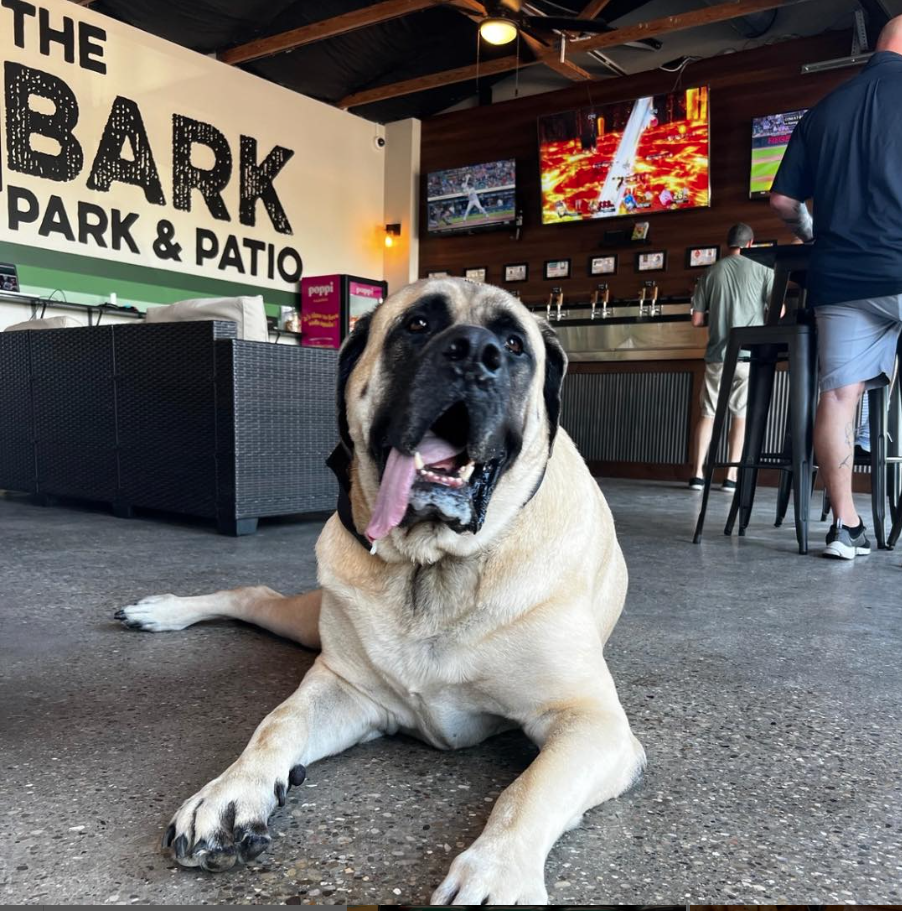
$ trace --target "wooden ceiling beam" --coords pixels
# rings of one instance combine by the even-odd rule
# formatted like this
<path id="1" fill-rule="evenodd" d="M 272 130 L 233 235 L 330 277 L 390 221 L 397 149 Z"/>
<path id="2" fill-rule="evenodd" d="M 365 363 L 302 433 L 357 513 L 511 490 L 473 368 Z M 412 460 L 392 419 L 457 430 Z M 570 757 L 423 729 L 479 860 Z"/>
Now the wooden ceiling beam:
<path id="1" fill-rule="evenodd" d="M 571 41 L 568 46 L 571 53 L 586 52 L 608 48 L 651 37 L 657 37 L 673 32 L 722 22 L 754 13 L 795 5 L 810 0 L 727 0 L 725 2 L 680 14 L 663 17 L 587 38 Z"/>
<path id="2" fill-rule="evenodd" d="M 582 10 L 578 18 L 587 19 L 593 19 L 597 17 L 612 0 L 591 0 Z"/>
<path id="3" fill-rule="evenodd" d="M 396 97 L 412 94 L 431 89 L 476 79 L 477 75 L 486 76 L 511 71 L 517 68 L 518 62 L 515 54 L 494 60 L 484 61 L 478 66 L 470 65 L 389 84 L 349 95 L 338 102 L 336 106 L 346 109 Z M 519 61 L 520 68 L 536 65 L 540 61 Z"/>
<path id="4" fill-rule="evenodd" d="M 540 41 L 525 32 L 521 32 L 521 36 L 536 56 L 537 60 L 565 77 L 574 81 L 585 81 L 593 78 L 589 72 L 566 58 L 561 60 L 559 50 Z"/>
<path id="5" fill-rule="evenodd" d="M 568 46 L 570 53 L 583 52 L 620 45 L 643 38 L 663 35 L 675 31 L 726 21 L 752 13 L 794 5 L 810 0 L 727 0 L 719 4 L 622 28 L 586 39 L 569 41 Z M 467 81 L 477 77 L 477 67 L 472 65 L 389 84 L 349 95 L 337 103 L 339 107 L 346 109 L 419 92 L 449 84 Z M 513 55 L 482 63 L 478 69 L 480 75 L 492 75 L 513 70 L 517 65 L 517 57 Z M 520 67 L 545 62 L 544 56 L 550 51 L 545 51 L 541 60 L 521 62 Z"/>
<path id="6" fill-rule="evenodd" d="M 381 2 L 271 36 L 258 39 L 218 53 L 219 60 L 228 64 L 237 65 L 292 50 L 296 48 L 411 14 L 435 6 L 435 0 L 383 0 Z"/>

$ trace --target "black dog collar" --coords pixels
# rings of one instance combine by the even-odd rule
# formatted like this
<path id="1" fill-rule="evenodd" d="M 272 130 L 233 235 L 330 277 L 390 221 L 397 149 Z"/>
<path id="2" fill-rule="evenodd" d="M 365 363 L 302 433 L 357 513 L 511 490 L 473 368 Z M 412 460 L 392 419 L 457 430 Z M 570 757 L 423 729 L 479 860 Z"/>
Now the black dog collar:
<path id="1" fill-rule="evenodd" d="M 327 466 L 332 470 L 339 484 L 337 511 L 339 518 L 343 525 L 358 542 L 363 547 L 369 552 L 371 549 L 371 545 L 367 538 L 359 533 L 354 525 L 350 495 L 351 482 L 350 477 L 351 459 L 350 454 L 342 443 L 339 443 L 332 452 L 326 461 Z"/>

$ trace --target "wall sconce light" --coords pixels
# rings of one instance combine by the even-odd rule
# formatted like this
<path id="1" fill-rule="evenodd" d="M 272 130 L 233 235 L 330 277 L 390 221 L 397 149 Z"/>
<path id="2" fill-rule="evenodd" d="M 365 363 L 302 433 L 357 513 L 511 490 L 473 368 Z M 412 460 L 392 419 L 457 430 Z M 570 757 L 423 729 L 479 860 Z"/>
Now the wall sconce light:
<path id="1" fill-rule="evenodd" d="M 388 249 L 393 246 L 396 238 L 399 238 L 401 233 L 401 226 L 399 222 L 394 224 L 385 224 L 385 245 Z"/>

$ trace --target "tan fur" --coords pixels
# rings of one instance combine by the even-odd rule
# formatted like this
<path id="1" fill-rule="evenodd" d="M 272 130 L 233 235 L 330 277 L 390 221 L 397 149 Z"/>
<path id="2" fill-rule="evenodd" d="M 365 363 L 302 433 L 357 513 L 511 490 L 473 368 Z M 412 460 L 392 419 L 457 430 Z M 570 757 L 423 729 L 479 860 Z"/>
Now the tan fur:
<path id="1" fill-rule="evenodd" d="M 539 369 L 526 404 L 522 453 L 496 487 L 480 534 L 458 534 L 435 522 L 392 531 L 371 556 L 332 515 L 316 544 L 322 600 L 294 605 L 267 589 L 237 598 L 228 592 L 213 596 L 209 612 L 249 619 L 290 634 L 292 620 L 276 621 L 280 608 L 299 609 L 296 638 L 309 642 L 311 618 L 318 606 L 322 653 L 297 692 L 265 720 L 236 764 L 183 805 L 175 819 L 177 831 L 187 830 L 200 801 L 220 809 L 233 801 L 251 817 L 272 810 L 268 788 L 290 768 L 385 733 L 407 731 L 442 749 L 470 746 L 503 729 L 520 726 L 542 748 L 536 760 L 498 799 L 483 834 L 456 859 L 432 899 L 437 904 L 540 904 L 548 901 L 543 878 L 544 861 L 555 840 L 589 808 L 626 790 L 644 765 L 644 751 L 631 732 L 603 657 L 603 647 L 621 612 L 627 588 L 627 572 L 608 506 L 569 437 L 560 429 L 548 460 L 548 422 L 543 398 L 544 348 L 539 323 L 504 291 L 455 280 L 427 283 L 450 297 L 458 322 L 481 324 L 490 308 L 509 307 L 527 325 L 530 347 L 538 353 Z M 425 290 L 422 281 L 389 298 L 374 314 L 367 346 L 346 384 L 347 415 L 355 449 L 352 503 L 357 529 L 365 528 L 378 491 L 377 471 L 366 455 L 365 437 L 389 378 L 382 376 L 381 343 L 395 319 Z M 544 469 L 546 473 L 537 494 L 524 505 Z M 167 610 L 177 613 L 180 600 L 168 595 Z M 186 856 L 181 863 L 203 862 L 203 857 Z M 327 717 L 328 732 L 316 723 Z"/>

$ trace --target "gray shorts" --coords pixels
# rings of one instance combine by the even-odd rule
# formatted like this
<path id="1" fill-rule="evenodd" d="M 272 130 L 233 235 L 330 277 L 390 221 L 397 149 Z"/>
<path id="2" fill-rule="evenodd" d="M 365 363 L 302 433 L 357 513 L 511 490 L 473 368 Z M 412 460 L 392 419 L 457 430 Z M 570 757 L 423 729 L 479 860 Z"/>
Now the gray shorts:
<path id="1" fill-rule="evenodd" d="M 897 348 L 902 328 L 902 294 L 884 297 L 858 300 L 814 308 L 817 316 L 820 387 L 822 392 L 863 382 L 866 389 L 878 388 L 889 383 L 894 373 Z"/>

